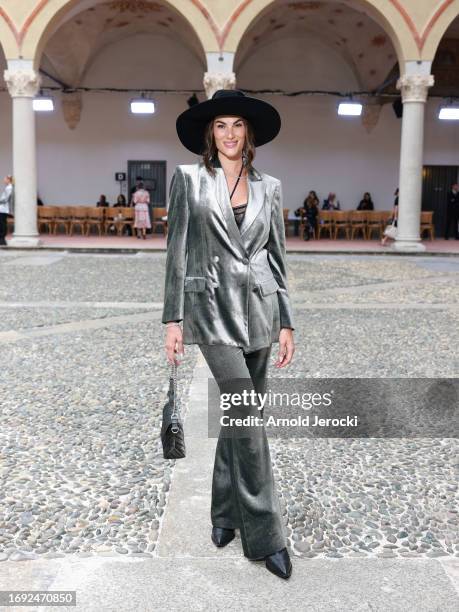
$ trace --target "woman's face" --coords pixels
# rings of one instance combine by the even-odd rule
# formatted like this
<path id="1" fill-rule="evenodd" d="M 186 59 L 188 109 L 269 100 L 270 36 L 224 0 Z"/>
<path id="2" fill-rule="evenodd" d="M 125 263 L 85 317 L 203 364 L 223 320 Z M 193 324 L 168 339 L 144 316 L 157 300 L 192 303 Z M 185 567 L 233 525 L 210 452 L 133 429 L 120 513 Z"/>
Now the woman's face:
<path id="1" fill-rule="evenodd" d="M 220 116 L 215 119 L 213 125 L 213 133 L 217 150 L 230 159 L 237 159 L 241 158 L 245 140 L 246 129 L 244 120 L 240 117 L 234 116 Z"/>

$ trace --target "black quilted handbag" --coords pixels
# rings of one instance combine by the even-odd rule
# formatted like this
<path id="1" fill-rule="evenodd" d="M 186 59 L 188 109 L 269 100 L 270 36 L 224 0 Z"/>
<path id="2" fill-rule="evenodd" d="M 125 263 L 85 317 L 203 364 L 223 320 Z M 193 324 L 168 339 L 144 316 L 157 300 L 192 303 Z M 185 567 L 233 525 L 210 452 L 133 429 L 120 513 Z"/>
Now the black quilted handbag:
<path id="1" fill-rule="evenodd" d="M 161 432 L 161 438 L 163 449 L 163 456 L 167 459 L 176 459 L 185 457 L 185 445 L 183 424 L 178 411 L 177 382 L 177 366 L 174 362 L 171 366 L 168 395 L 167 401 L 163 409 L 163 416 Z"/>

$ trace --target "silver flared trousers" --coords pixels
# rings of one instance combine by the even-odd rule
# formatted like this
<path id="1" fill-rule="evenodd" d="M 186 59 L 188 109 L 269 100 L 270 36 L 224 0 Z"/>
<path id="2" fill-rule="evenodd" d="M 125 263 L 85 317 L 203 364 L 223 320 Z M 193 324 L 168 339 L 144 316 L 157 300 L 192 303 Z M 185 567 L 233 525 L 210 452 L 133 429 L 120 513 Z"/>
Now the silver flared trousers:
<path id="1" fill-rule="evenodd" d="M 287 546 L 286 533 L 283 525 L 280 506 L 272 469 L 268 439 L 264 425 L 256 430 L 249 428 L 247 437 L 240 437 L 236 434 L 224 434 L 222 425 L 216 448 L 212 484 L 211 519 L 213 526 L 227 528 L 239 528 L 244 555 L 251 560 L 261 559 Z M 266 376 L 272 345 L 252 352 L 246 352 L 242 348 L 226 345 L 198 345 L 219 388 L 220 393 L 227 393 L 237 386 L 237 392 L 241 391 L 241 381 L 244 388 L 249 392 L 254 389 L 256 393 L 266 393 Z M 248 412 L 263 416 L 263 410 L 249 408 Z M 238 385 L 232 384 L 237 379 Z"/>

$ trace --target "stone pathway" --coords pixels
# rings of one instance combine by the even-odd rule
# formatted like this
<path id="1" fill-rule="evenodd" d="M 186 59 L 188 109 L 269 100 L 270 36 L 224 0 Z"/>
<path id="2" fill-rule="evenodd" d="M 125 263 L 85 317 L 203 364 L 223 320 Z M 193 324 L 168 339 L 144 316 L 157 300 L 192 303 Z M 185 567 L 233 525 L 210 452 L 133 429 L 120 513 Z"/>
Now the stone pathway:
<path id="1" fill-rule="evenodd" d="M 287 583 L 267 572 L 263 562 L 249 562 L 242 554 L 239 535 L 225 549 L 216 549 L 210 539 L 210 489 L 216 439 L 207 437 L 207 367 L 197 347 L 187 346 L 178 382 L 186 417 L 187 459 L 172 462 L 163 460 L 158 436 L 167 375 L 159 329 L 164 256 L 76 255 L 33 257 L 0 253 L 0 271 L 5 281 L 0 292 L 0 354 L 4 387 L 0 417 L 0 589 L 77 589 L 78 606 L 67 609 L 87 611 L 194 610 L 231 610 L 237 604 L 241 610 L 305 610 L 450 611 L 458 609 L 459 560 L 457 462 L 457 438 L 439 439 L 343 440 L 269 439 L 294 571 Z M 289 274 L 297 320 L 295 361 L 283 376 L 375 376 L 457 376 L 457 360 L 452 359 L 458 339 L 457 310 L 458 267 L 450 259 L 406 258 L 337 258 L 293 255 L 289 257 Z M 384 329 L 392 329 L 391 345 L 384 351 Z M 400 301 L 383 302 L 391 290 L 399 293 Z"/>

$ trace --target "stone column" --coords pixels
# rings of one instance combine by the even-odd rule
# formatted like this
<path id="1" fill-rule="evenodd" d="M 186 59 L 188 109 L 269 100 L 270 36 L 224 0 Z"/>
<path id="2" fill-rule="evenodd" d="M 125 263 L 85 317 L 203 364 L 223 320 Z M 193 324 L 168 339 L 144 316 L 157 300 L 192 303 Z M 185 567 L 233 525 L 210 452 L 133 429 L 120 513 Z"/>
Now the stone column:
<path id="1" fill-rule="evenodd" d="M 410 252 L 425 251 L 425 247 L 420 241 L 420 219 L 422 191 L 423 148 L 424 132 L 424 113 L 428 90 L 435 82 L 432 74 L 406 74 L 397 81 L 397 88 L 401 90 L 403 105 L 403 112 L 401 136 L 400 166 L 399 177 L 399 202 L 397 238 L 392 247 L 396 251 Z"/>
<path id="2" fill-rule="evenodd" d="M 38 73 L 34 70 L 30 62 L 23 62 L 19 60 L 8 64 L 8 68 L 4 73 L 4 78 L 13 102 L 13 155 L 14 201 L 15 213 L 13 238 L 7 241 L 10 246 L 33 247 L 42 245 L 37 229 L 37 180 L 35 118 L 33 108 L 33 99 L 39 90 L 40 82 Z"/>
<path id="3" fill-rule="evenodd" d="M 203 84 L 208 99 L 210 99 L 217 90 L 222 89 L 235 89 L 236 85 L 236 76 L 232 69 L 233 66 L 234 54 L 229 52 L 215 53 L 209 53 L 206 54 L 207 60 L 208 70 L 204 75 Z"/>

